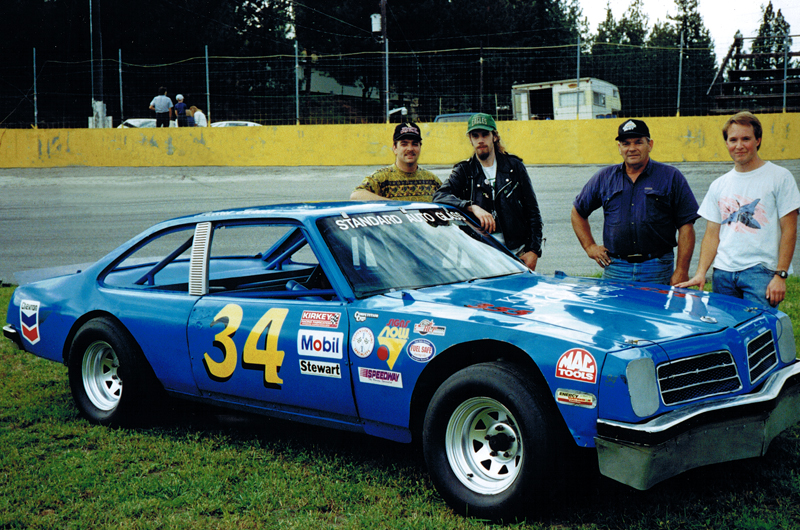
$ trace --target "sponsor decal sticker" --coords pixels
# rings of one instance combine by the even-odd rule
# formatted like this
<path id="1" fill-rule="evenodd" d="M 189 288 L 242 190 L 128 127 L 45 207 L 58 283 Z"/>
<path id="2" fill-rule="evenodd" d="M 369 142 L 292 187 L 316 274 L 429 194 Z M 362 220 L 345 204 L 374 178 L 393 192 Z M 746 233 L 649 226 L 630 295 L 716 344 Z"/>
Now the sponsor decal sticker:
<path id="1" fill-rule="evenodd" d="M 373 332 L 369 328 L 363 327 L 355 331 L 351 340 L 351 345 L 354 352 L 359 358 L 367 358 L 372 352 L 374 348 L 375 340 Z"/>
<path id="2" fill-rule="evenodd" d="M 320 361 L 316 361 L 304 359 L 300 359 L 299 362 L 301 374 L 319 376 L 341 379 L 341 371 L 340 364 Z"/>
<path id="3" fill-rule="evenodd" d="M 409 336 L 409 320 L 391 319 L 379 334 L 378 339 L 379 347 L 377 353 L 379 359 L 387 362 L 389 369 L 393 369 L 395 363 Z"/>
<path id="4" fill-rule="evenodd" d="M 433 343 L 426 339 L 414 339 L 407 345 L 407 352 L 410 358 L 415 361 L 424 363 L 433 358 L 436 353 L 436 349 Z"/>
<path id="5" fill-rule="evenodd" d="M 597 403 L 597 399 L 596 396 L 590 393 L 580 391 L 563 389 L 557 389 L 556 394 L 556 400 L 558 403 L 592 409 L 596 407 Z"/>
<path id="6" fill-rule="evenodd" d="M 356 311 L 354 315 L 354 319 L 358 322 L 362 322 L 366 321 L 367 318 L 379 318 L 379 314 L 364 312 L 360 312 Z"/>
<path id="7" fill-rule="evenodd" d="M 446 327 L 442 326 L 436 326 L 432 320 L 428 320 L 426 319 L 414 325 L 414 332 L 421 335 L 425 335 L 444 336 L 446 331 Z"/>
<path id="8" fill-rule="evenodd" d="M 338 328 L 340 320 L 341 314 L 334 312 L 324 312 L 304 310 L 301 317 L 300 325 L 304 326 L 330 328 Z"/>
<path id="9" fill-rule="evenodd" d="M 298 353 L 301 355 L 326 358 L 341 359 L 343 355 L 342 353 L 343 333 L 301 329 L 298 334 L 297 347 Z"/>
<path id="10" fill-rule="evenodd" d="M 403 388 L 402 381 L 402 374 L 396 372 L 360 367 L 359 370 L 359 381 L 363 383 L 374 384 L 384 386 L 388 386 L 396 388 Z"/>
<path id="11" fill-rule="evenodd" d="M 29 343 L 33 345 L 40 341 L 39 326 L 39 316 L 40 302 L 27 300 L 22 300 L 20 304 L 20 318 L 22 334 Z"/>
<path id="12" fill-rule="evenodd" d="M 574 348 L 562 354 L 556 366 L 556 377 L 594 384 L 597 380 L 597 365 L 593 356 L 586 350 L 579 348 Z"/>

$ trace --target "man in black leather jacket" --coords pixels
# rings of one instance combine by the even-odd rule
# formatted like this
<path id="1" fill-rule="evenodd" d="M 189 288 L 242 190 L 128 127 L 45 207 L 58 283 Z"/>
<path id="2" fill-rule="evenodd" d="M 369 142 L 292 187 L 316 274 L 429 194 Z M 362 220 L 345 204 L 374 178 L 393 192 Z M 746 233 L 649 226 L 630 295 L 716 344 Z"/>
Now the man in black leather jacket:
<path id="1" fill-rule="evenodd" d="M 520 158 L 507 153 L 501 143 L 493 118 L 489 114 L 478 113 L 469 118 L 467 134 L 476 153 L 471 158 L 455 165 L 448 179 L 433 196 L 433 201 L 455 206 L 471 214 L 480 223 L 482 228 L 491 233 L 517 255 L 530 269 L 535 270 L 537 261 L 542 253 L 542 230 L 543 224 L 537 200 L 524 164 Z"/>

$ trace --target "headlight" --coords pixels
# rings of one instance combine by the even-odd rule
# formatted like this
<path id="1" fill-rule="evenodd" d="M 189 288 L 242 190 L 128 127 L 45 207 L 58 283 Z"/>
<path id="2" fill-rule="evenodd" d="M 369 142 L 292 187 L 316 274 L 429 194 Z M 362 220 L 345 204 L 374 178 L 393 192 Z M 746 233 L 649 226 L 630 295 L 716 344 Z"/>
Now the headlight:
<path id="1" fill-rule="evenodd" d="M 785 363 L 792 363 L 796 358 L 796 349 L 791 319 L 787 314 L 781 314 L 777 328 L 779 337 L 778 340 L 778 344 L 781 360 Z"/>
<path id="2" fill-rule="evenodd" d="M 626 373 L 632 408 L 635 414 L 640 417 L 646 417 L 655 413 L 658 409 L 660 403 L 654 363 L 652 359 L 648 357 L 646 358 L 639 358 L 632 361 L 626 366 Z"/>

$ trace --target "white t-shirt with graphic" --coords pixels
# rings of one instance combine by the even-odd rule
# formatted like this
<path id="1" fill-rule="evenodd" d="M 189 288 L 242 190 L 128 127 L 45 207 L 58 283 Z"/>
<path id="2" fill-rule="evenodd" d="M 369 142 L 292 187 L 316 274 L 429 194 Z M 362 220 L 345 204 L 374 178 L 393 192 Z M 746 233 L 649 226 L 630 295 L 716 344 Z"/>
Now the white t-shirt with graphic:
<path id="1" fill-rule="evenodd" d="M 780 218 L 800 207 L 800 192 L 791 171 L 767 161 L 763 166 L 753 171 L 742 173 L 734 169 L 715 180 L 711 185 L 698 211 L 703 218 L 720 224 L 720 240 L 713 267 L 731 272 L 740 271 L 761 264 L 771 270 L 776 270 L 781 236 Z"/>

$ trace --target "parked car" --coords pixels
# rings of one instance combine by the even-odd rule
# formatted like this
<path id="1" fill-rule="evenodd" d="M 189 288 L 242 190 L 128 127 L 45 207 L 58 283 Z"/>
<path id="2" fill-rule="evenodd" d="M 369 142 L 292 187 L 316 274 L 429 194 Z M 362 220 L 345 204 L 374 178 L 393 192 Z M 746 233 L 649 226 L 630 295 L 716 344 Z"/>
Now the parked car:
<path id="1" fill-rule="evenodd" d="M 248 121 L 221 121 L 219 122 L 215 122 L 211 124 L 211 127 L 240 127 L 244 126 L 246 127 L 257 126 L 261 126 L 260 124 Z"/>
<path id="2" fill-rule="evenodd" d="M 144 118 L 142 119 L 127 119 L 122 122 L 117 128 L 155 128 L 156 124 L 156 118 Z M 170 123 L 170 127 L 177 127 L 177 122 L 173 120 Z"/>
<path id="3" fill-rule="evenodd" d="M 440 114 L 435 117 L 434 122 L 465 122 L 469 120 L 469 118 L 475 114 L 474 112 L 469 112 L 465 113 L 460 113 Z"/>
<path id="4" fill-rule="evenodd" d="M 775 436 L 800 420 L 800 373 L 790 318 L 778 310 L 729 297 L 650 284 L 631 284 L 531 272 L 509 251 L 456 210 L 442 205 L 392 202 L 381 203 L 327 203 L 268 206 L 204 213 L 162 222 L 130 240 L 82 272 L 17 287 L 10 302 L 4 335 L 25 351 L 66 365 L 74 401 L 81 414 L 96 424 L 116 424 L 149 415 L 162 392 L 178 397 L 407 442 L 419 439 L 434 485 L 456 511 L 480 518 L 509 519 L 545 507 L 556 484 L 575 484 L 575 469 L 561 469 L 566 450 L 594 452 L 602 474 L 641 490 L 697 466 L 763 455 Z"/>

